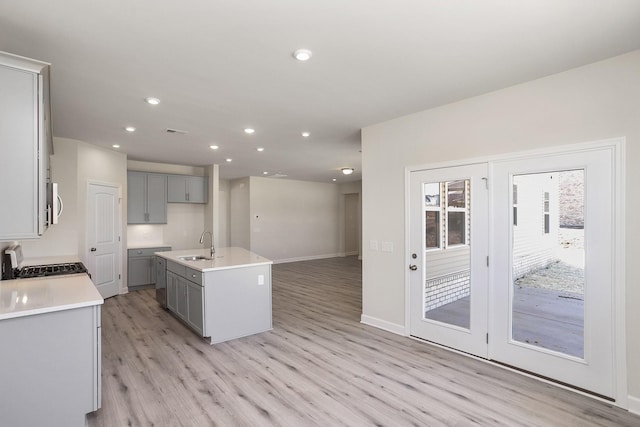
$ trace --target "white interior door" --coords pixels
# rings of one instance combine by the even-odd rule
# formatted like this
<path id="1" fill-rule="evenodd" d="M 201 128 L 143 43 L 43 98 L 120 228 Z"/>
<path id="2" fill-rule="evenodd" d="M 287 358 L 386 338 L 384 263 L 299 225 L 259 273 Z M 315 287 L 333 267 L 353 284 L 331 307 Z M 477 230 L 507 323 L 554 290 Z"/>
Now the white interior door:
<path id="1" fill-rule="evenodd" d="M 120 261 L 121 257 L 120 226 L 121 221 L 120 206 L 120 188 L 101 184 L 90 183 L 88 189 L 87 242 L 87 266 L 93 282 L 104 299 L 118 294 L 120 289 L 121 275 Z"/>
<path id="2" fill-rule="evenodd" d="M 614 186 L 613 155 L 611 149 L 596 149 L 499 162 L 492 165 L 492 235 L 489 354 L 492 359 L 608 397 L 615 396 L 613 286 Z"/>
<path id="3" fill-rule="evenodd" d="M 410 315 L 410 334 L 417 337 L 479 356 L 487 358 L 487 296 L 488 274 L 487 260 L 488 252 L 488 216 L 487 163 L 411 172 L 410 177 Z"/>

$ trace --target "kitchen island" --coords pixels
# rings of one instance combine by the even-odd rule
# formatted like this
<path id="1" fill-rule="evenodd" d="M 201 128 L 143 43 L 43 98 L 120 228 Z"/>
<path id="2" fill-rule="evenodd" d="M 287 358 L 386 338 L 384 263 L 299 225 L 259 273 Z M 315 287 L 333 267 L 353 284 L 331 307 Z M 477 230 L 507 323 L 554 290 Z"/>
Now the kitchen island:
<path id="1" fill-rule="evenodd" d="M 271 269 L 272 261 L 242 248 L 232 247 L 218 249 L 212 257 L 209 249 L 201 249 L 160 252 L 155 252 L 156 256 L 166 259 L 166 308 L 201 336 L 213 344 L 262 332 L 272 329 L 271 280 Z"/>
<path id="2" fill-rule="evenodd" d="M 10 426 L 84 426 L 86 414 L 100 408 L 101 331 L 100 306 L 104 301 L 87 274 L 0 281 L 0 329 L 2 380 L 0 387 L 0 424 Z"/>

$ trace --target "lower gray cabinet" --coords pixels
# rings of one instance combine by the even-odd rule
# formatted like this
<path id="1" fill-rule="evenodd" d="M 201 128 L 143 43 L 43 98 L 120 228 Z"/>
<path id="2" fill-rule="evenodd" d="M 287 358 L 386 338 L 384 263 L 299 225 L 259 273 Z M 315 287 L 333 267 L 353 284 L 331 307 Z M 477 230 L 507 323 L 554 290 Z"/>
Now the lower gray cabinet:
<path id="1" fill-rule="evenodd" d="M 204 316 L 203 297 L 203 287 L 190 281 L 186 281 L 187 318 L 186 319 L 187 323 L 203 337 Z"/>
<path id="2" fill-rule="evenodd" d="M 140 289 L 154 285 L 156 281 L 156 267 L 154 261 L 154 253 L 159 252 L 170 251 L 172 247 L 166 246 L 146 248 L 136 248 L 128 249 L 128 281 L 127 285 L 129 290 L 135 290 Z"/>
<path id="3" fill-rule="evenodd" d="M 177 311 L 177 285 L 178 277 L 174 272 L 167 271 L 167 299 L 166 304 L 167 302 L 167 307 L 170 311 L 175 312 Z"/>
<path id="4" fill-rule="evenodd" d="M 173 262 L 167 260 L 167 308 L 174 313 L 201 336 L 204 336 L 204 303 L 202 281 L 202 273 Z"/>

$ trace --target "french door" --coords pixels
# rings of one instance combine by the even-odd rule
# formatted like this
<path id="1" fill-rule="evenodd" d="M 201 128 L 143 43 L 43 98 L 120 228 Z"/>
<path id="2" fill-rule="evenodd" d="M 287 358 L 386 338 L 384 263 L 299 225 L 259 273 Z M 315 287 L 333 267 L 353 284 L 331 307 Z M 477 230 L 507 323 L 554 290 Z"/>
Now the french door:
<path id="1" fill-rule="evenodd" d="M 492 272 L 489 358 L 608 397 L 614 397 L 615 380 L 614 363 L 613 236 L 614 176 L 612 150 L 601 149 L 499 162 L 492 164 Z"/>
<path id="2" fill-rule="evenodd" d="M 410 335 L 501 363 L 609 398 L 616 398 L 615 305 L 614 294 L 615 178 L 615 154 L 609 145 L 479 164 L 413 171 L 409 177 L 409 331 Z"/>
<path id="3" fill-rule="evenodd" d="M 487 297 L 488 269 L 486 260 L 488 255 L 488 216 L 487 163 L 440 169 L 434 169 L 412 172 L 410 178 L 411 237 L 410 250 L 410 334 L 428 340 L 485 358 L 487 354 L 486 336 L 487 332 Z"/>

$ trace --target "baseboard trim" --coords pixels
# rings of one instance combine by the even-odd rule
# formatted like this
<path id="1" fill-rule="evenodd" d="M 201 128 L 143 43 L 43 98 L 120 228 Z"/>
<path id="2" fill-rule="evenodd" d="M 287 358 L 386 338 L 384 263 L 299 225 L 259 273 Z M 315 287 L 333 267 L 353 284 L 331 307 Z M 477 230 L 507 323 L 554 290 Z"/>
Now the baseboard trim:
<path id="1" fill-rule="evenodd" d="M 628 395 L 628 411 L 635 414 L 640 415 L 640 398 Z"/>
<path id="2" fill-rule="evenodd" d="M 123 287 L 125 288 L 121 288 L 119 292 L 120 295 L 123 295 L 128 293 L 128 287 Z"/>
<path id="3" fill-rule="evenodd" d="M 405 330 L 404 325 L 397 324 L 363 314 L 361 317 L 361 323 L 381 329 L 398 335 L 405 336 Z"/>
<path id="4" fill-rule="evenodd" d="M 341 255 L 338 253 L 332 253 L 334 254 L 329 254 L 309 256 L 292 258 L 273 260 L 273 264 L 278 264 L 296 262 L 323 259 L 340 257 Z"/>

